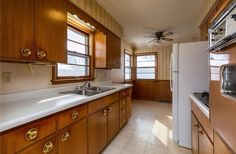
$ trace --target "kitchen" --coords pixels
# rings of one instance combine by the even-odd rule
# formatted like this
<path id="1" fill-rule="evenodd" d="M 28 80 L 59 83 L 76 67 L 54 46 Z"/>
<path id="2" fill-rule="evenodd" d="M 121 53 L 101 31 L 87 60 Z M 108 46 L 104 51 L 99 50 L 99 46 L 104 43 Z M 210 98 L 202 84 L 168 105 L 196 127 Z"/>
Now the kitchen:
<path id="1" fill-rule="evenodd" d="M 236 150 L 236 141 L 234 117 L 235 106 L 235 31 L 236 27 L 235 12 L 236 0 L 195 0 L 173 1 L 156 0 L 141 1 L 71 0 L 25 0 L 21 1 L 7 0 L 1 0 L 1 33 L 0 76 L 1 86 L 0 119 L 0 153 L 6 154 L 17 153 L 87 153 L 92 154 L 105 153 L 141 153 L 216 154 L 234 154 Z"/>

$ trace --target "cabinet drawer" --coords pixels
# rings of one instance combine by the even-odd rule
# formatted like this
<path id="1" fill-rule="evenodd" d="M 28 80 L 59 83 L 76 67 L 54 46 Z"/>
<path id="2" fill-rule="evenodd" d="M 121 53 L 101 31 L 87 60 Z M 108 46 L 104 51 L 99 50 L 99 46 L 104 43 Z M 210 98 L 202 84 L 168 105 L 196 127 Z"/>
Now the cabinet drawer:
<path id="1" fill-rule="evenodd" d="M 120 91 L 120 98 L 122 98 L 126 97 L 126 93 L 127 95 L 126 90 L 122 90 L 124 91 Z"/>
<path id="2" fill-rule="evenodd" d="M 45 154 L 49 153 L 52 154 L 56 154 L 57 151 L 56 136 L 52 136 L 52 137 L 47 138 L 41 141 L 36 143 L 29 147 L 17 153 L 18 154 Z"/>
<path id="3" fill-rule="evenodd" d="M 126 115 L 122 114 L 120 114 L 120 128 L 121 128 L 125 125 L 126 121 Z"/>
<path id="4" fill-rule="evenodd" d="M 58 129 L 61 129 L 81 119 L 87 116 L 87 104 L 83 105 L 76 107 L 73 108 L 59 113 L 57 116 L 57 123 Z"/>
<path id="5" fill-rule="evenodd" d="M 95 112 L 104 108 L 119 100 L 119 93 L 114 93 L 116 94 L 112 94 L 108 96 L 106 96 L 103 98 L 93 101 L 88 104 L 88 113 L 90 114 L 95 113 Z"/>
<path id="6" fill-rule="evenodd" d="M 4 145 L 8 145 L 3 147 L 2 148 L 0 151 L 1 151 L 5 154 L 11 154 L 16 152 L 38 141 L 47 136 L 48 136 L 56 131 L 56 123 L 55 116 L 53 116 L 41 120 L 39 121 L 33 122 L 30 124 L 20 128 L 12 131 L 8 133 L 1 136 L 3 146 Z"/>
<path id="7" fill-rule="evenodd" d="M 122 108 L 126 107 L 126 98 L 124 98 L 120 100 L 120 108 Z"/>

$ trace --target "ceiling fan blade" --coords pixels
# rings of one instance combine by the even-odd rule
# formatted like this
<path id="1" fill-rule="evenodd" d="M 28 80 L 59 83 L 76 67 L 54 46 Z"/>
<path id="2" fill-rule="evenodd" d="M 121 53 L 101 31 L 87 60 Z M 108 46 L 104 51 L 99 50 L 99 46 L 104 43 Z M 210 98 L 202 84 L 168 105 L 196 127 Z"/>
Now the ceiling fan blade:
<path id="1" fill-rule="evenodd" d="M 163 33 L 163 37 L 167 37 L 173 35 L 173 32 L 168 32 L 164 34 Z"/>
<path id="2" fill-rule="evenodd" d="M 164 38 L 163 36 L 162 40 L 169 41 L 173 41 L 173 39 L 169 38 Z"/>
<path id="3" fill-rule="evenodd" d="M 149 40 L 148 44 L 154 42 L 152 41 L 156 41 L 156 39 L 154 39 L 150 41 Z"/>
<path id="4" fill-rule="evenodd" d="M 148 37 L 155 38 L 155 36 L 145 36 L 143 37 Z"/>

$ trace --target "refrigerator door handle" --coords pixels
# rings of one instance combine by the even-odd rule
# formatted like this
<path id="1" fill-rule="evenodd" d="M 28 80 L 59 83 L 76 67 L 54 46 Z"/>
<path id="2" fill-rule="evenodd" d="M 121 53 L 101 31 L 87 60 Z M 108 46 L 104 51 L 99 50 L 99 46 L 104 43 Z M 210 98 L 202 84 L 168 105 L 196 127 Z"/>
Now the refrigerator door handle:
<path id="1" fill-rule="evenodd" d="M 173 58 L 173 53 L 171 54 L 170 63 L 170 90 L 172 93 L 173 89 L 172 76 L 173 75 L 172 72 L 172 66 L 173 68 L 172 64 Z"/>

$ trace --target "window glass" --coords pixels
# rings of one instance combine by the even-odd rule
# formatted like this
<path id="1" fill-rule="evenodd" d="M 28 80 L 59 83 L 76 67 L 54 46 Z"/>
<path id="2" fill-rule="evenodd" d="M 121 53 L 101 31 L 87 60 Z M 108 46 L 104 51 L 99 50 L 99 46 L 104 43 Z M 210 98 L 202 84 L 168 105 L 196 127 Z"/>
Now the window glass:
<path id="1" fill-rule="evenodd" d="M 131 80 L 131 54 L 130 54 L 126 52 L 125 53 L 125 80 Z"/>
<path id="2" fill-rule="evenodd" d="M 156 59 L 155 55 L 140 55 L 139 57 L 139 54 L 136 58 L 136 78 L 139 79 L 155 79 L 156 69 Z"/>

